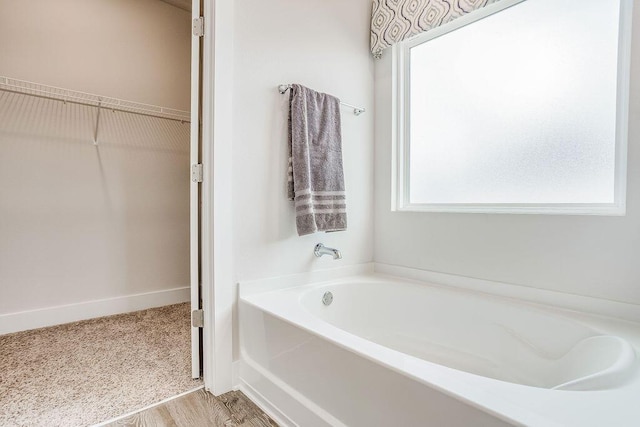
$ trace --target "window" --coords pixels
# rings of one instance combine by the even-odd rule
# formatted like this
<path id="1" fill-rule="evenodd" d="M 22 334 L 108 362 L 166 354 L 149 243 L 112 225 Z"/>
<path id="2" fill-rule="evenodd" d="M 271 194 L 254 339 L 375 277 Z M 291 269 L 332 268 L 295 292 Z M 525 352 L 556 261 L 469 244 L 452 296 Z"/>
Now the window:
<path id="1" fill-rule="evenodd" d="M 396 197 L 396 210 L 463 212 L 589 214 L 623 215 L 625 211 L 626 154 L 631 0 L 612 1 L 592 0 L 503 0 L 409 40 L 396 47 L 398 118 Z"/>

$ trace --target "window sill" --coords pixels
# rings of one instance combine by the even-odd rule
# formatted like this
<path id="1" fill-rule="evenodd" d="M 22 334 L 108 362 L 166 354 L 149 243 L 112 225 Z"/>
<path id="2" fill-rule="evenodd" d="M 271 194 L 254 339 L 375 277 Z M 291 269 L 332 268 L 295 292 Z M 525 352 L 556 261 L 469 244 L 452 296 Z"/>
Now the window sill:
<path id="1" fill-rule="evenodd" d="M 403 212 L 446 213 L 496 214 L 520 214 L 565 215 L 585 215 L 608 216 L 626 216 L 626 206 L 613 204 L 607 205 L 579 205 L 575 204 L 569 205 L 529 205 L 507 204 L 407 204 L 400 207 L 392 208 L 392 211 Z"/>

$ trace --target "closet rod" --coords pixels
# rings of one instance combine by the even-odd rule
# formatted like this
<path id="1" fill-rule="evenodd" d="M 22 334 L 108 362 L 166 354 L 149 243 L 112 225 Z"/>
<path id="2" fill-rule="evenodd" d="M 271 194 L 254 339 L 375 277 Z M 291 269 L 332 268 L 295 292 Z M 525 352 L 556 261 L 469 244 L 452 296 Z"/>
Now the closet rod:
<path id="1" fill-rule="evenodd" d="M 17 90 L 4 88 L 0 88 L 0 91 L 36 97 L 51 100 L 80 105 L 101 108 L 143 116 L 152 117 L 185 123 L 190 123 L 190 120 L 170 117 L 168 117 L 161 115 L 128 110 L 128 109 L 105 105 L 97 105 L 93 103 L 79 101 L 68 99 L 62 99 L 51 96 L 28 93 Z"/>
<path id="2" fill-rule="evenodd" d="M 367 111 L 366 110 L 365 108 L 358 107 L 344 102 L 340 101 L 340 104 L 349 108 L 352 108 L 355 115 L 358 116 Z M 278 89 L 281 94 L 285 94 L 287 90 L 291 89 L 293 85 L 289 84 L 282 84 L 278 86 Z"/>

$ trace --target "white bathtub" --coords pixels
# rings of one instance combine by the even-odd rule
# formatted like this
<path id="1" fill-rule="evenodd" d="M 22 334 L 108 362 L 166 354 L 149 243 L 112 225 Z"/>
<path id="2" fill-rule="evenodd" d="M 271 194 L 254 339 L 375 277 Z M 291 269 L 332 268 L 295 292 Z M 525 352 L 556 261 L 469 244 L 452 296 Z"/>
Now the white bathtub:
<path id="1" fill-rule="evenodd" d="M 472 426 L 516 425 L 640 426 L 640 374 L 634 347 L 639 325 L 570 313 L 484 294 L 375 275 L 366 275 L 266 292 L 243 293 L 240 300 L 241 388 L 271 410 L 282 423 L 306 426 L 346 425 L 353 426 Z M 324 306 L 322 297 L 330 291 L 334 301 Z"/>

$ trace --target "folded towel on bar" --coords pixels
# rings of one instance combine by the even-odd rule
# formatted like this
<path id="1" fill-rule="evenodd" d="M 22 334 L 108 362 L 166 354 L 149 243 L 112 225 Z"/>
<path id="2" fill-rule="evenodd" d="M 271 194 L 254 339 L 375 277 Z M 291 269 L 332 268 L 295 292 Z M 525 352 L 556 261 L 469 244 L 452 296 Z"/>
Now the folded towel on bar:
<path id="1" fill-rule="evenodd" d="M 297 231 L 300 236 L 322 231 L 328 232 L 345 230 L 347 226 L 346 207 L 342 153 L 341 132 L 340 100 L 327 94 L 317 92 L 303 86 L 295 84 L 290 88 L 289 113 L 289 171 L 288 175 L 289 199 L 295 201 Z"/>

